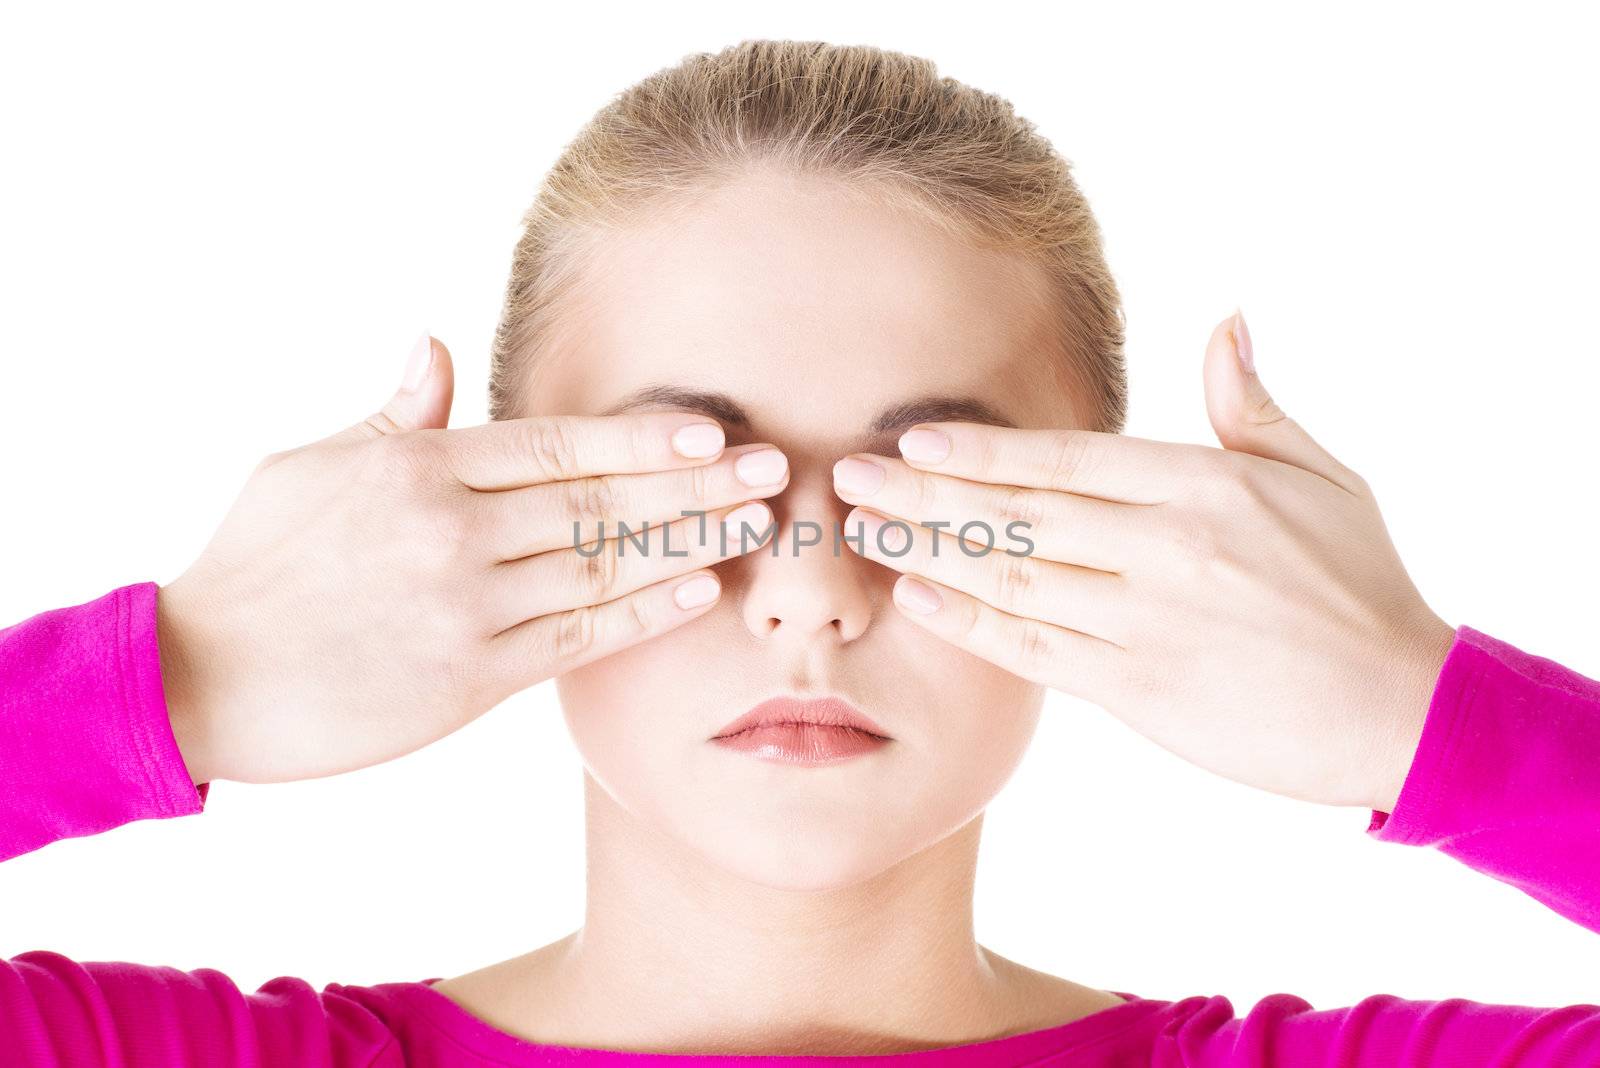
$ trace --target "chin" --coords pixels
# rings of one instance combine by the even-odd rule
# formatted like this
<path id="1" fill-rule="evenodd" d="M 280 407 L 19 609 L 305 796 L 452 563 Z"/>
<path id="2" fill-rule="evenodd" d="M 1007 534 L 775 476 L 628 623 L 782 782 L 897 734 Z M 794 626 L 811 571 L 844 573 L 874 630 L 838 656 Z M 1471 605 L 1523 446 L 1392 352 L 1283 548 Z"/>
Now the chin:
<path id="1" fill-rule="evenodd" d="M 914 851 L 913 846 L 879 829 L 876 833 L 858 827 L 790 826 L 779 828 L 752 825 L 739 838 L 704 838 L 689 845 L 709 863 L 743 881 L 775 890 L 810 893 L 842 889 L 877 877 Z"/>
<path id="2" fill-rule="evenodd" d="M 983 810 L 990 795 L 918 792 L 915 783 L 898 778 L 889 790 L 820 791 L 769 784 L 765 790 L 727 789 L 710 802 L 657 808 L 649 817 L 666 836 L 711 866 L 742 881 L 774 890 L 813 893 L 844 889 L 879 877 L 970 823 Z"/>
<path id="3" fill-rule="evenodd" d="M 898 776 L 874 789 L 836 778 L 825 787 L 817 770 L 792 771 L 754 783 L 742 775 L 729 779 L 710 774 L 648 783 L 633 775 L 602 776 L 589 772 L 625 819 L 648 828 L 656 842 L 745 883 L 780 891 L 812 893 L 843 889 L 877 877 L 968 822 L 983 806 L 985 798 L 971 797 L 959 802 L 950 793 L 933 797 L 917 791 L 915 779 Z"/>
<path id="4" fill-rule="evenodd" d="M 772 890 L 794 893 L 819 893 L 846 888 L 867 880 L 883 871 L 888 865 L 868 862 L 867 858 L 846 850 L 831 854 L 799 856 L 795 855 L 743 856 L 731 858 L 710 857 L 706 858 L 742 881 Z"/>

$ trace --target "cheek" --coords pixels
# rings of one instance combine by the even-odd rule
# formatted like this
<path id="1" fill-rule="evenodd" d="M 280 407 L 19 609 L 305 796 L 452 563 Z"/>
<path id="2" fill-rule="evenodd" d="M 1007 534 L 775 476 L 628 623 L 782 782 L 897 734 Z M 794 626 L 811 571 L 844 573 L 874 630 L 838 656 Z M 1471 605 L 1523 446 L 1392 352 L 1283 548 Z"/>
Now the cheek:
<path id="1" fill-rule="evenodd" d="M 701 742 L 698 719 L 693 716 L 694 703 L 707 699 L 703 665 L 698 669 L 694 643 L 683 641 L 682 632 L 674 632 L 613 654 L 558 676 L 556 687 L 566 724 L 588 771 L 615 795 L 619 784 L 637 784 L 647 775 L 659 775 L 689 755 L 684 750 Z"/>
<path id="2" fill-rule="evenodd" d="M 564 719 L 587 773 L 628 813 L 660 828 L 678 828 L 677 837 L 692 840 L 699 835 L 696 815 L 722 802 L 717 799 L 716 760 L 721 755 L 706 741 L 719 727 L 744 709 L 735 683 L 749 676 L 718 651 L 727 649 L 736 637 L 737 616 L 717 609 L 685 626 L 557 676 L 556 685 Z"/>
<path id="3" fill-rule="evenodd" d="M 931 785 L 929 804 L 944 810 L 941 822 L 962 821 L 978 814 L 1001 789 L 1020 763 L 1036 730 L 1046 690 L 965 651 L 954 650 L 940 642 L 938 653 L 923 660 L 927 683 L 941 696 L 935 722 L 931 724 L 923 749 L 924 771 Z"/>

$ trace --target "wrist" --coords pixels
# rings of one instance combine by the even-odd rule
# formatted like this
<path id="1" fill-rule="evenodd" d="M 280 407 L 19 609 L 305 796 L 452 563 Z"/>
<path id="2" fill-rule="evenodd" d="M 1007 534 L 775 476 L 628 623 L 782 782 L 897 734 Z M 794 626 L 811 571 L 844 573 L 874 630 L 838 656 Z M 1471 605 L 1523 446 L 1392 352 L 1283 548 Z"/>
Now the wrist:
<path id="1" fill-rule="evenodd" d="M 157 640 L 162 688 L 168 716 L 175 742 L 193 783 L 197 786 L 213 779 L 204 756 L 207 742 L 204 702 L 199 698 L 198 658 L 195 650 L 194 631 L 187 614 L 186 600 L 179 581 L 158 588 L 156 600 Z"/>
<path id="2" fill-rule="evenodd" d="M 1385 762 L 1387 771 L 1370 803 L 1372 809 L 1386 813 L 1394 812 L 1415 759 L 1443 665 L 1456 638 L 1456 629 L 1431 614 L 1427 624 L 1420 629 L 1418 637 L 1408 645 L 1400 661 L 1402 668 L 1395 690 L 1398 700 L 1392 712 L 1389 757 Z"/>

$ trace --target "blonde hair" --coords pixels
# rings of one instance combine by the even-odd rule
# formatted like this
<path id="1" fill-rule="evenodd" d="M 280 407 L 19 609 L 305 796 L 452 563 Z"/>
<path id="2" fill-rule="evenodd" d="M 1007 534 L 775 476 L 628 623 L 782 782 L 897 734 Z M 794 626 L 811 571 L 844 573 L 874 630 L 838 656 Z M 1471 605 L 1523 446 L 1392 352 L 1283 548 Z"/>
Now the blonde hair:
<path id="1" fill-rule="evenodd" d="M 623 91 L 594 116 L 554 163 L 525 216 L 491 353 L 490 415 L 497 420 L 512 414 L 532 368 L 559 333 L 558 312 L 577 288 L 586 241 L 609 227 L 626 227 L 647 203 L 653 208 L 730 178 L 756 163 L 834 176 L 922 215 L 979 246 L 1017 251 L 1042 268 L 1054 296 L 1052 330 L 1059 343 L 1057 371 L 1094 413 L 1093 430 L 1121 432 L 1127 407 L 1123 314 L 1118 290 L 1105 261 L 1099 228 L 1071 173 L 1071 165 L 1006 100 L 939 75 L 933 61 L 873 47 L 794 41 L 748 40 L 718 52 L 692 54 Z"/>

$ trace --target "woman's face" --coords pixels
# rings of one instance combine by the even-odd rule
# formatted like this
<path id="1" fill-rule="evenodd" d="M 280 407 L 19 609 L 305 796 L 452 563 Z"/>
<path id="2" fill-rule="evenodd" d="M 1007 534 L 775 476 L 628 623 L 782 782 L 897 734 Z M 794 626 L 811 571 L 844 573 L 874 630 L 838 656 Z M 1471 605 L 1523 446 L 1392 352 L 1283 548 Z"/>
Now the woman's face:
<path id="1" fill-rule="evenodd" d="M 897 458 L 898 430 L 870 432 L 882 413 L 935 398 L 977 402 L 1020 428 L 1075 427 L 1082 417 L 1056 377 L 1041 273 L 1009 255 L 971 250 L 914 215 L 893 212 L 824 181 L 756 171 L 683 210 L 606 240 L 589 259 L 585 305 L 566 326 L 573 340 L 541 365 L 522 412 L 596 414 L 613 409 L 641 388 L 667 386 L 724 395 L 738 405 L 747 423 L 721 418 L 729 445 L 771 443 L 789 459 L 789 485 L 770 500 L 778 542 L 717 565 L 724 593 L 708 614 L 659 637 L 566 673 L 557 682 L 567 722 L 589 773 L 622 809 L 728 872 L 763 885 L 789 889 L 836 888 L 873 876 L 943 838 L 978 815 L 1014 770 L 1036 726 L 1042 688 L 939 640 L 902 616 L 890 598 L 896 572 L 833 542 L 851 507 L 833 492 L 832 465 L 853 451 Z M 768 697 L 842 696 L 894 739 L 863 756 L 820 766 L 777 762 L 709 742 L 720 729 Z M 823 532 L 821 543 L 794 550 L 796 522 Z M 972 419 L 930 411 L 912 420 Z M 649 407 L 694 410 L 692 400 Z"/>

